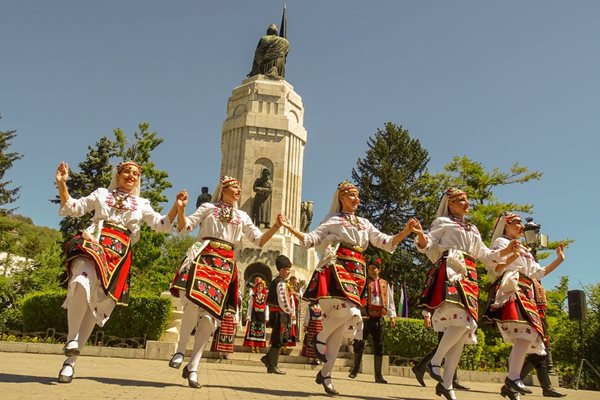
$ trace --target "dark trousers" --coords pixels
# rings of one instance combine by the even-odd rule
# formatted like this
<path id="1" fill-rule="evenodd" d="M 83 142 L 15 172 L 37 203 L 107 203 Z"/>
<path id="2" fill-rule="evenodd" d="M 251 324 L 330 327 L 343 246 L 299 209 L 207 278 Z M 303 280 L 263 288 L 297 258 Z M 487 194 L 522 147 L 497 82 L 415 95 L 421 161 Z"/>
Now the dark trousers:
<path id="1" fill-rule="evenodd" d="M 383 356 L 383 350 L 384 328 L 385 325 L 383 317 L 371 317 L 364 320 L 363 325 L 363 340 L 355 340 L 353 343 L 354 353 L 362 355 L 364 352 L 365 342 L 371 334 L 373 339 L 374 351 L 374 356 Z"/>

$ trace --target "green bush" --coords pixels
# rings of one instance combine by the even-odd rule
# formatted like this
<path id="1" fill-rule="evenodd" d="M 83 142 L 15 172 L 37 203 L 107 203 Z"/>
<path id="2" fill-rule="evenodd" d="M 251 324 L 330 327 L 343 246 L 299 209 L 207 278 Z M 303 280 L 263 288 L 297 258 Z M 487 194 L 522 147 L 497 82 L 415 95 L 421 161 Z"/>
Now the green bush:
<path id="1" fill-rule="evenodd" d="M 61 307 L 66 297 L 66 291 L 63 290 L 59 291 L 35 292 L 24 297 L 21 301 L 21 311 L 23 322 L 23 332 L 31 333 L 45 331 L 49 328 L 54 328 L 58 332 L 67 332 L 67 319 L 66 310 Z"/>
<path id="2" fill-rule="evenodd" d="M 384 351 L 388 354 L 407 359 L 418 359 L 422 357 L 434 348 L 437 344 L 437 334 L 431 329 L 424 327 L 423 320 L 419 319 L 401 318 L 403 319 L 397 319 L 394 327 L 388 321 L 385 328 Z"/>
<path id="3" fill-rule="evenodd" d="M 132 295 L 128 307 L 117 306 L 106 324 L 102 329 L 104 334 L 123 338 L 144 337 L 149 340 L 158 340 L 166 328 L 170 317 L 171 303 L 169 299 L 148 295 Z M 67 332 L 67 311 L 61 307 L 66 296 L 65 290 L 58 292 L 39 292 L 28 295 L 22 300 L 23 332 L 36 332 L 45 331 L 49 328 L 55 328 L 57 332 Z M 96 326 L 96 330 L 101 329 Z"/>

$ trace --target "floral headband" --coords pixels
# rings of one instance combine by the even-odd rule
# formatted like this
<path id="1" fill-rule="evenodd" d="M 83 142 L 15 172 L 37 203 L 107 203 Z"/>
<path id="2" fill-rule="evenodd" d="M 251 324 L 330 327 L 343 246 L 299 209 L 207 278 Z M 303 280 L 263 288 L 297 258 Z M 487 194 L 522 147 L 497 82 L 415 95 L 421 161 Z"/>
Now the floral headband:
<path id="1" fill-rule="evenodd" d="M 349 180 L 345 180 L 338 184 L 338 189 L 340 193 L 347 191 L 357 191 L 358 193 L 358 188 L 353 184 L 348 181 Z"/>
<path id="2" fill-rule="evenodd" d="M 225 188 L 236 184 L 239 185 L 240 183 L 238 179 L 228 176 L 222 176 L 220 181 L 223 188 Z"/>
<path id="3" fill-rule="evenodd" d="M 456 188 L 451 188 L 453 187 L 449 188 L 443 193 L 449 198 L 447 199 L 452 200 L 461 196 L 467 196 L 467 194 L 466 192 Z"/>
<path id="4" fill-rule="evenodd" d="M 141 174 L 142 170 L 141 166 L 133 161 L 123 161 L 125 162 L 121 162 L 117 167 L 117 172 L 120 173 L 121 173 L 123 169 L 127 166 L 134 166 L 138 169 Z"/>

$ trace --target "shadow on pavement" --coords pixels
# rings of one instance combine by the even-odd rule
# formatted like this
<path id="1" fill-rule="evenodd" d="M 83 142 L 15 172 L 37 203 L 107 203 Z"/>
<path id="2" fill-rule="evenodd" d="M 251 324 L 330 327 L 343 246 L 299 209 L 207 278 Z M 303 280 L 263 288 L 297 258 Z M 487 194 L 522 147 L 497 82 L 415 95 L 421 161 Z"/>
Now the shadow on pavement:
<path id="1" fill-rule="evenodd" d="M 58 384 L 57 379 L 58 378 L 45 376 L 23 375 L 9 374 L 0 373 L 0 383 L 38 383 L 46 385 Z"/>
<path id="2" fill-rule="evenodd" d="M 129 386 L 148 387 L 160 388 L 171 387 L 180 387 L 181 385 L 177 384 L 161 382 L 151 381 L 147 381 L 127 379 L 114 378 L 100 377 L 93 377 L 85 376 L 83 377 L 77 377 L 74 379 L 85 379 L 99 382 L 100 383 L 111 385 Z"/>

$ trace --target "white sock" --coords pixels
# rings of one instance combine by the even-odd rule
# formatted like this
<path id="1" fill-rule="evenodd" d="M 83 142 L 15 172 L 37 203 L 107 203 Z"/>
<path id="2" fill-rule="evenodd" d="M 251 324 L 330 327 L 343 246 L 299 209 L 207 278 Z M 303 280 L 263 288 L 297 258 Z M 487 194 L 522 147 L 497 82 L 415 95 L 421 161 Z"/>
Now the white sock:
<path id="1" fill-rule="evenodd" d="M 201 359 L 203 352 L 204 346 L 208 340 L 212 335 L 214 331 L 214 325 L 211 319 L 206 317 L 203 317 L 197 322 L 193 349 L 192 352 L 189 363 L 187 364 L 187 368 L 189 372 L 197 371 L 199 363 Z"/>
<path id="2" fill-rule="evenodd" d="M 531 344 L 531 342 L 524 339 L 516 339 L 513 344 L 509 357 L 509 361 L 508 378 L 513 381 L 520 380 L 520 375 L 525 359 L 527 350 Z"/>

